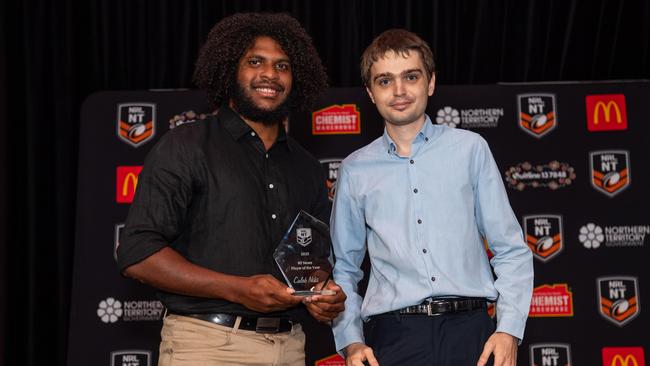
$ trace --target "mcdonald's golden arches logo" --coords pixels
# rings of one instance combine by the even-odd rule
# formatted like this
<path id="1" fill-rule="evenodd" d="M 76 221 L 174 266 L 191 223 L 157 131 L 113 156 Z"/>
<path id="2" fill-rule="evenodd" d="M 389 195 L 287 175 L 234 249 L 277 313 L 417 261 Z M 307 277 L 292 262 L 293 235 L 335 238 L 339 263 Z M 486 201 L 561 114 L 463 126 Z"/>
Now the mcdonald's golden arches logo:
<path id="1" fill-rule="evenodd" d="M 119 203 L 131 203 L 133 200 L 138 182 L 138 178 L 139 174 L 142 169 L 142 166 L 117 166 L 116 183 L 116 201 Z"/>
<path id="2" fill-rule="evenodd" d="M 602 350 L 603 366 L 645 366 L 644 351 L 642 347 L 604 347 Z"/>
<path id="3" fill-rule="evenodd" d="M 586 102 L 587 126 L 589 131 L 627 130 L 627 116 L 625 98 L 624 94 L 607 94 L 605 95 L 590 95 L 586 96 Z"/>

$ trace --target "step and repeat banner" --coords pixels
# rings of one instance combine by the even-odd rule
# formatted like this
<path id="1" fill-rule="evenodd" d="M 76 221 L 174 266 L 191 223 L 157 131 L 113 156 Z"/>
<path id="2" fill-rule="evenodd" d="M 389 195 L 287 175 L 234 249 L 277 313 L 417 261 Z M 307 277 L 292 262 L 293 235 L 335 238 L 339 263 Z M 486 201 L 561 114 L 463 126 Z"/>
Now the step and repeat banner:
<path id="1" fill-rule="evenodd" d="M 525 338 L 518 354 L 518 365 L 555 366 L 643 366 L 650 340 L 644 296 L 650 293 L 650 274 L 645 266 L 650 254 L 650 117 L 650 83 L 641 82 L 609 83 L 565 83 L 468 86 L 439 86 L 426 111 L 434 123 L 476 131 L 489 142 L 535 263 L 535 286 Z M 82 106 L 79 155 L 76 246 L 68 356 L 70 365 L 155 366 L 164 309 L 152 288 L 121 276 L 116 267 L 115 252 L 144 159 L 159 138 L 178 123 L 200 123 L 208 109 L 203 92 L 182 90 L 174 91 L 111 91 L 92 94 Z M 331 88 L 314 111 L 293 115 L 286 127 L 290 134 L 321 161 L 332 197 L 335 191 L 338 166 L 345 156 L 382 135 L 383 122 L 362 88 Z M 305 324 L 307 336 L 307 365 L 344 365 L 334 349 L 329 327 L 313 322 Z"/>

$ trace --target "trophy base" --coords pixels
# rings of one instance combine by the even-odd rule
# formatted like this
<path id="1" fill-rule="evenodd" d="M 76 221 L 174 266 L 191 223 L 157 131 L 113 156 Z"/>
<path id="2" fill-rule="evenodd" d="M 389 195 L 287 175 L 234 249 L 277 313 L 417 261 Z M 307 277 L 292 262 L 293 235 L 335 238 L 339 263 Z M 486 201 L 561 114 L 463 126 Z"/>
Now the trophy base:
<path id="1" fill-rule="evenodd" d="M 336 293 L 335 291 L 329 290 L 303 290 L 299 291 L 295 291 L 292 295 L 297 296 L 303 296 L 322 295 L 335 295 Z"/>

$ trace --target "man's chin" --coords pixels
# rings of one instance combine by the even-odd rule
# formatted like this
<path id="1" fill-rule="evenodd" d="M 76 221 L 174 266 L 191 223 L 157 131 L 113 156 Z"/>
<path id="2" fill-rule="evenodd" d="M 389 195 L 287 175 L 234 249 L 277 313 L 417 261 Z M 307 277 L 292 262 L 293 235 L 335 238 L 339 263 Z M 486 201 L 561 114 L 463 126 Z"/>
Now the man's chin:
<path id="1" fill-rule="evenodd" d="M 403 126 L 411 124 L 417 121 L 418 120 L 417 116 L 396 116 L 392 115 L 394 116 L 387 116 L 384 118 L 386 122 L 392 125 L 399 126 Z"/>

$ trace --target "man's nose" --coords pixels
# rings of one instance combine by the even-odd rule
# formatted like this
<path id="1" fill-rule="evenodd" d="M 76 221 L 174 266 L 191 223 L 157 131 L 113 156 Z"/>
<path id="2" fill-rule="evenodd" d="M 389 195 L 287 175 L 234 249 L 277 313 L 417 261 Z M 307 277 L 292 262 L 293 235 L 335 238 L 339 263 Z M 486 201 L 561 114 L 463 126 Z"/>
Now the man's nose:
<path id="1" fill-rule="evenodd" d="M 278 71 L 275 65 L 269 64 L 265 64 L 262 66 L 261 73 L 261 77 L 269 79 L 277 79 L 278 77 Z"/>
<path id="2" fill-rule="evenodd" d="M 393 85 L 393 94 L 396 96 L 401 96 L 406 94 L 405 88 L 405 84 L 402 80 L 398 79 L 397 78 L 395 82 Z"/>

